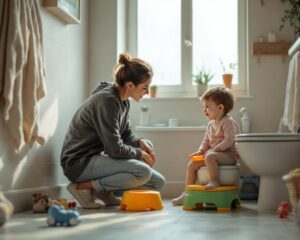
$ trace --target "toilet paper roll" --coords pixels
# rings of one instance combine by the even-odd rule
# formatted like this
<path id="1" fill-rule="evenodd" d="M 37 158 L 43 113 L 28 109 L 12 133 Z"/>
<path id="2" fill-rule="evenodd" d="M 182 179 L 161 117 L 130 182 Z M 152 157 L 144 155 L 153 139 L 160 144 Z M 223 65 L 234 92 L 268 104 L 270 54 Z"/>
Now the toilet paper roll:
<path id="1" fill-rule="evenodd" d="M 268 32 L 268 42 L 276 42 L 276 34 L 274 32 L 270 32 L 269 34 Z"/>

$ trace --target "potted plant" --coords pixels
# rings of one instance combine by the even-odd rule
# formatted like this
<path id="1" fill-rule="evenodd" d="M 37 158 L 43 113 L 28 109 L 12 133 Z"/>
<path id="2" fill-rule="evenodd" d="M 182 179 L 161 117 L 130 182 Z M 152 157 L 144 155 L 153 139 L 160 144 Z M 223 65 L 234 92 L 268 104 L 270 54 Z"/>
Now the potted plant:
<path id="1" fill-rule="evenodd" d="M 222 75 L 224 86 L 230 89 L 232 86 L 233 73 L 232 73 L 236 68 L 237 64 L 235 63 L 229 63 L 226 67 L 222 59 L 219 59 L 223 72 L 223 75 Z"/>
<path id="2" fill-rule="evenodd" d="M 156 97 L 157 93 L 157 89 L 158 89 L 157 85 L 151 85 L 150 88 L 150 97 L 152 98 Z"/>
<path id="3" fill-rule="evenodd" d="M 201 69 L 196 72 L 196 74 L 193 74 L 193 81 L 197 84 L 198 96 L 200 96 L 207 90 L 207 86 L 209 82 L 213 79 L 214 75 L 214 74 L 207 70 L 203 67 Z"/>
<path id="4" fill-rule="evenodd" d="M 294 30 L 295 35 L 299 37 L 300 35 L 300 1 L 298 0 L 281 0 L 281 1 L 284 5 L 287 1 L 288 2 L 290 6 L 289 9 L 285 10 L 284 13 L 283 17 L 281 19 L 282 24 L 280 26 L 280 30 L 282 30 L 286 23 L 289 22 L 290 25 Z"/>

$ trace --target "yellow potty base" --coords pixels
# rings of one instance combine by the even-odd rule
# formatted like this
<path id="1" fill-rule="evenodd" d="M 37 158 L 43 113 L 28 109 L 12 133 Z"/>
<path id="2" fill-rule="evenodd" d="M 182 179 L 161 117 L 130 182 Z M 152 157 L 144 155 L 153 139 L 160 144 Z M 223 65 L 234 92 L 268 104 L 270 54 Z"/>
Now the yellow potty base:
<path id="1" fill-rule="evenodd" d="M 234 186 L 222 186 L 218 187 L 208 190 L 206 190 L 204 186 L 200 185 L 187 185 L 183 206 L 183 210 L 190 210 L 198 208 L 203 208 L 203 203 L 215 205 L 218 211 L 229 211 L 233 208 L 240 207 L 240 201 L 238 193 L 238 187 Z"/>
<path id="2" fill-rule="evenodd" d="M 163 207 L 160 193 L 156 191 L 146 190 L 134 190 L 130 191 L 127 191 L 123 193 L 122 202 L 121 200 L 120 208 L 121 210 L 134 211 L 160 210 L 164 208 Z"/>

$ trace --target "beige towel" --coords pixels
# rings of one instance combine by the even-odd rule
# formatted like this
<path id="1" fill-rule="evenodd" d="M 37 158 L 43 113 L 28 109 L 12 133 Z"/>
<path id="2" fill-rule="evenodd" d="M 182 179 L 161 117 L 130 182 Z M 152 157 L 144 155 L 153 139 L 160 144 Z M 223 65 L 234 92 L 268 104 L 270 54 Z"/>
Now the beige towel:
<path id="1" fill-rule="evenodd" d="M 285 106 L 284 110 L 284 114 L 282 120 L 283 124 L 286 125 L 291 132 L 295 133 L 299 130 L 300 126 L 300 52 L 298 51 L 292 58 L 289 64 L 289 69 L 286 88 Z"/>
<path id="2" fill-rule="evenodd" d="M 45 72 L 44 61 L 42 24 L 37 0 L 3 0 L 4 8 L 4 14 L 7 18 L 1 26 L 0 30 L 1 34 L 0 40 L 1 54 L 3 51 L 5 56 L 0 58 L 0 64 L 4 66 L 4 69 L 0 69 L 0 85 L 1 83 L 0 92 L 4 107 L 3 111 L 3 115 L 6 125 L 9 129 L 13 138 L 17 151 L 25 143 L 31 146 L 36 141 L 43 145 L 45 139 L 39 134 L 38 115 L 38 101 L 46 95 L 45 84 Z"/>

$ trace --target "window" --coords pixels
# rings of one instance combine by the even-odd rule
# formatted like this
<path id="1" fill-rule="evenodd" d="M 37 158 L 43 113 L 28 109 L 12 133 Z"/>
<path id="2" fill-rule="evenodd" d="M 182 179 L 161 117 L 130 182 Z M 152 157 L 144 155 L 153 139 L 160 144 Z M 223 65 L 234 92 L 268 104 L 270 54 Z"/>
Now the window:
<path id="1" fill-rule="evenodd" d="M 169 85 L 180 85 L 181 79 L 181 63 L 180 59 L 181 53 L 181 40 L 180 42 L 181 30 L 180 28 L 181 24 L 181 0 L 143 0 L 138 2 L 138 18 L 137 25 L 138 23 L 137 36 L 137 55 L 143 59 L 147 59 L 151 64 L 155 70 L 155 75 L 158 77 L 154 79 L 154 83 L 158 85 L 168 86 Z M 155 13 L 155 17 L 153 17 L 153 13 Z"/>
<path id="2" fill-rule="evenodd" d="M 159 85 L 159 92 L 166 96 L 195 96 L 196 88 L 191 76 L 199 69 L 204 67 L 214 73 L 215 77 L 210 83 L 210 85 L 222 85 L 222 71 L 221 60 L 226 67 L 231 63 L 236 63 L 238 68 L 234 72 L 233 90 L 237 93 L 245 92 L 246 72 L 246 49 L 246 26 L 246 0 L 162 0 L 131 0 L 129 8 L 129 22 L 128 51 L 134 55 L 146 60 L 153 66 L 154 72 L 153 84 Z"/>

